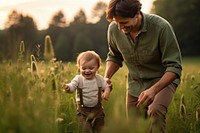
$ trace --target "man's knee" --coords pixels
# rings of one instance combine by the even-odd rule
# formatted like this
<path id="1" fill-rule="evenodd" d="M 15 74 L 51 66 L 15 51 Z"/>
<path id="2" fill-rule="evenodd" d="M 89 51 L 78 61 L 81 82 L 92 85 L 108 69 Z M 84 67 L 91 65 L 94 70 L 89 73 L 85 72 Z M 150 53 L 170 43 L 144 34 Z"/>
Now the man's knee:
<path id="1" fill-rule="evenodd" d="M 165 117 L 167 112 L 167 108 L 162 105 L 151 105 L 153 106 L 150 105 L 148 109 L 148 113 L 147 111 L 148 115 L 149 116 L 151 117 L 152 116 L 158 116 L 166 118 Z"/>

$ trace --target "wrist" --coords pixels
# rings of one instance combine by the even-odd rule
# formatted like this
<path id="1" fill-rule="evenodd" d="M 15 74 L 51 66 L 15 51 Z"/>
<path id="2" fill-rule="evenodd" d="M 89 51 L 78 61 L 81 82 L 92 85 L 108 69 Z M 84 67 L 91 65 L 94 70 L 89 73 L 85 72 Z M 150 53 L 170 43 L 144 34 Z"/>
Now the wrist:
<path id="1" fill-rule="evenodd" d="M 157 94 L 160 90 L 160 86 L 156 84 L 155 85 L 151 87 L 151 90 L 155 93 L 153 94 Z"/>

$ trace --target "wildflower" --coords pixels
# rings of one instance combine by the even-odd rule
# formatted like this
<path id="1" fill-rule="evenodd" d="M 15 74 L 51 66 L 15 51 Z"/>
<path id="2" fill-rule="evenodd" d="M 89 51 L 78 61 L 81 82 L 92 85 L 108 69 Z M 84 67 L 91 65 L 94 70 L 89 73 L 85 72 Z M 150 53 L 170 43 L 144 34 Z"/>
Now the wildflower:
<path id="1" fill-rule="evenodd" d="M 181 104 L 180 107 L 180 118 L 184 120 L 185 120 L 186 112 L 186 108 L 184 104 Z"/>
<path id="2" fill-rule="evenodd" d="M 22 62 L 24 61 L 25 53 L 25 48 L 24 41 L 21 41 L 20 43 L 18 57 L 19 55 L 18 60 Z"/>
<path id="3" fill-rule="evenodd" d="M 198 107 L 196 111 L 196 121 L 199 121 L 200 117 L 200 107 Z"/>
<path id="4" fill-rule="evenodd" d="M 56 122 L 61 122 L 65 119 L 62 118 L 58 118 L 57 117 Z"/>
<path id="5" fill-rule="evenodd" d="M 195 80 L 195 76 L 193 74 L 191 77 L 191 80 Z"/>
<path id="6" fill-rule="evenodd" d="M 181 96 L 181 100 L 180 104 L 186 105 L 185 104 L 185 99 L 183 93 Z"/>
<path id="7" fill-rule="evenodd" d="M 44 49 L 44 58 L 49 61 L 53 59 L 54 59 L 54 54 L 55 56 L 54 51 L 51 39 L 49 35 L 48 34 L 45 38 Z"/>

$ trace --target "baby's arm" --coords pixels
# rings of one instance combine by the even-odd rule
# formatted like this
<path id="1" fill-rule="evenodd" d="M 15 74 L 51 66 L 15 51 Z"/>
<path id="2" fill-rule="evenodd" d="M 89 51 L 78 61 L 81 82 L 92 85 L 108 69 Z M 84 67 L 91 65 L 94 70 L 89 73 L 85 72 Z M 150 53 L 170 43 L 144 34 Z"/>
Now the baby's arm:
<path id="1" fill-rule="evenodd" d="M 109 98 L 110 92 L 111 89 L 107 86 L 104 91 L 102 95 L 102 99 L 107 100 L 108 102 Z"/>
<path id="2" fill-rule="evenodd" d="M 79 80 L 78 75 L 76 75 L 72 80 L 70 83 L 66 84 L 65 84 L 62 86 L 63 90 L 70 93 L 70 92 L 74 92 L 78 86 Z"/>

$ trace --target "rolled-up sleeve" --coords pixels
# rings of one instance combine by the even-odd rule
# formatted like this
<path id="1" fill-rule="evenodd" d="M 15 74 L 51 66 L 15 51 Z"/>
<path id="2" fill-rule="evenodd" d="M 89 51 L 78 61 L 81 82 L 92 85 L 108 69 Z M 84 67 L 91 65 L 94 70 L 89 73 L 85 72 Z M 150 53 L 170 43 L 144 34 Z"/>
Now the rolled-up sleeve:
<path id="1" fill-rule="evenodd" d="M 166 71 L 174 72 L 178 77 L 179 78 L 181 77 L 182 65 L 181 67 L 182 59 L 181 54 L 178 42 L 174 33 L 172 26 L 168 23 L 169 24 L 164 26 L 166 27 L 163 27 L 161 36 L 160 49 L 162 53 L 162 62 L 165 67 L 166 67 Z"/>

